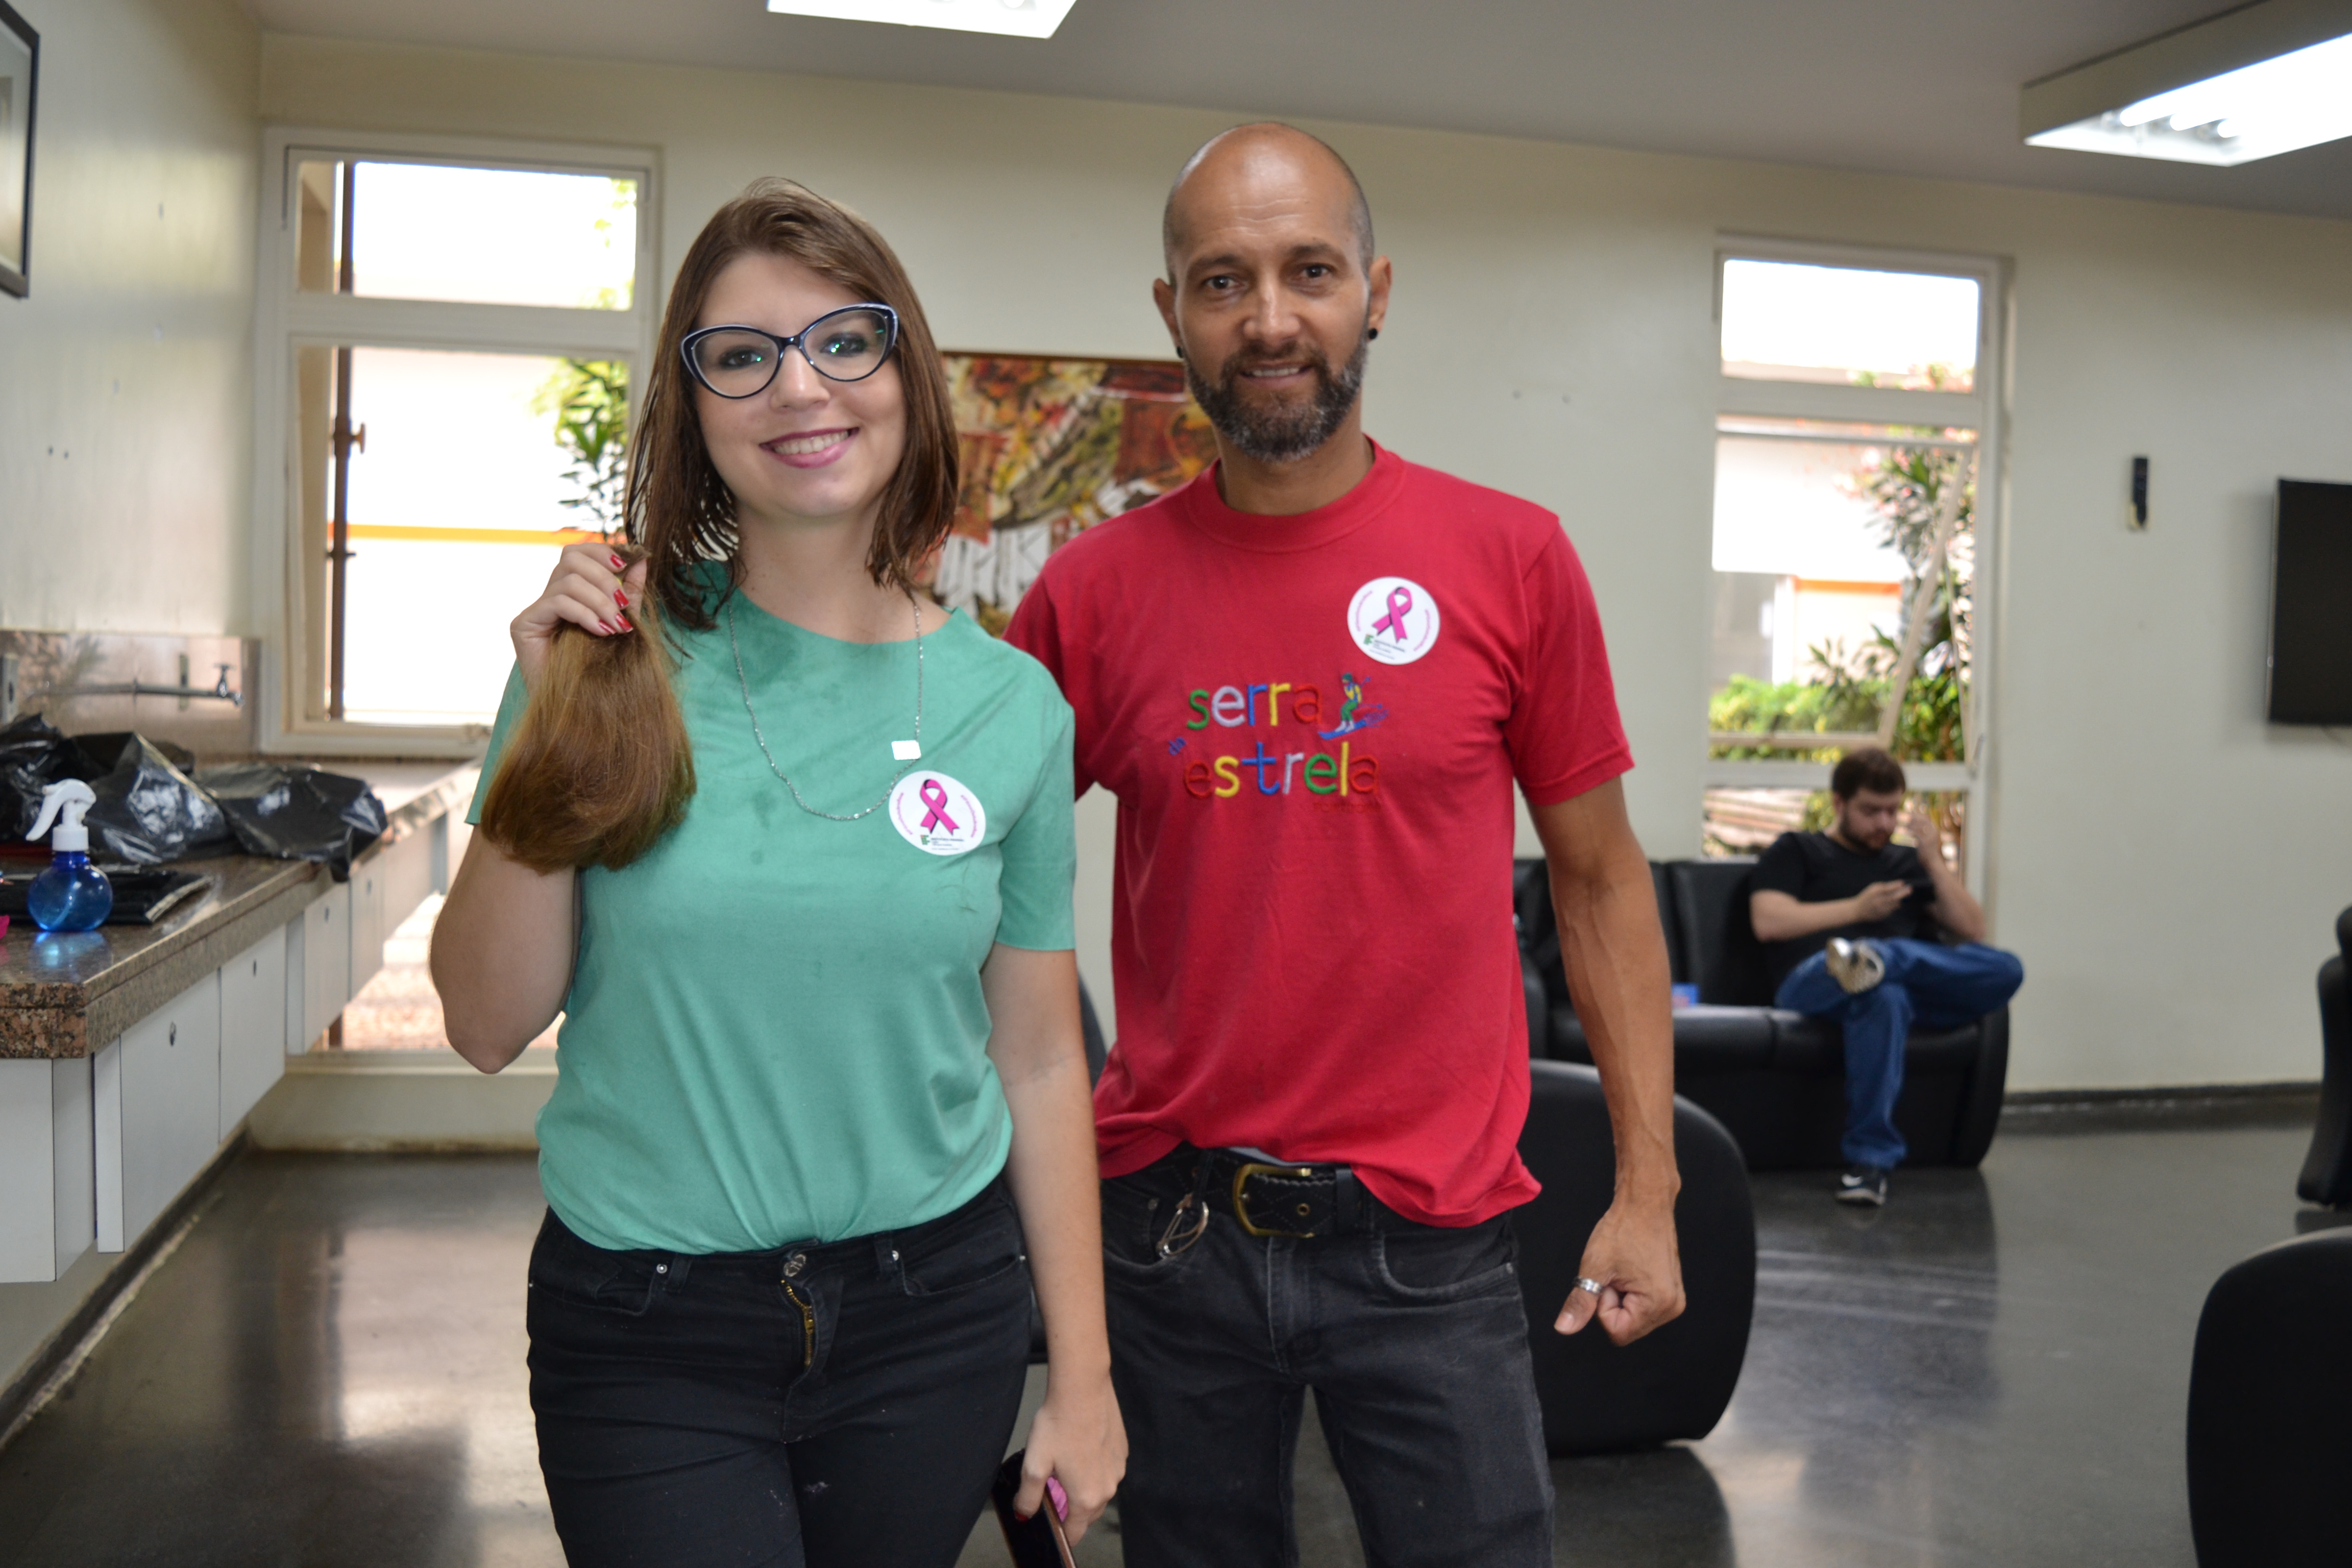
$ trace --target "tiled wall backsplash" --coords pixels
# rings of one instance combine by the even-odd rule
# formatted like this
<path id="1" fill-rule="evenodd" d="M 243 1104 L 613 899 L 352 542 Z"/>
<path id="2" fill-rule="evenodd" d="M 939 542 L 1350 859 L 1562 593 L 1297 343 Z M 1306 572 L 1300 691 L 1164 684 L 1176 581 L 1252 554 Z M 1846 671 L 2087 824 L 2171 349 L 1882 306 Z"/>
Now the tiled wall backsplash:
<path id="1" fill-rule="evenodd" d="M 257 743 L 255 712 L 245 698 L 258 689 L 260 642 L 252 638 L 119 633 L 62 633 L 0 629 L 0 723 L 22 712 L 38 712 L 68 734 L 130 730 L 189 748 L 203 761 L 252 755 Z"/>

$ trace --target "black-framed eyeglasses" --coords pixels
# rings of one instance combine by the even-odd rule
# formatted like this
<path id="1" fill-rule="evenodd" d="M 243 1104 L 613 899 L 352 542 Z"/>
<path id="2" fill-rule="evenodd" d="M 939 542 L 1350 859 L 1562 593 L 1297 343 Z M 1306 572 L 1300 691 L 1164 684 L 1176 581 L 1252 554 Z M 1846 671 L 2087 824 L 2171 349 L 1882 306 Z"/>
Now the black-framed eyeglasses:
<path id="1" fill-rule="evenodd" d="M 838 309 L 816 319 L 793 337 L 781 337 L 753 326 L 730 324 L 703 328 L 688 334 L 681 346 L 688 371 L 712 394 L 730 399 L 748 398 L 765 391 L 778 374 L 785 352 L 796 349 L 816 373 L 835 382 L 854 383 L 878 372 L 895 348 L 899 326 L 897 311 L 887 305 L 870 303 Z"/>

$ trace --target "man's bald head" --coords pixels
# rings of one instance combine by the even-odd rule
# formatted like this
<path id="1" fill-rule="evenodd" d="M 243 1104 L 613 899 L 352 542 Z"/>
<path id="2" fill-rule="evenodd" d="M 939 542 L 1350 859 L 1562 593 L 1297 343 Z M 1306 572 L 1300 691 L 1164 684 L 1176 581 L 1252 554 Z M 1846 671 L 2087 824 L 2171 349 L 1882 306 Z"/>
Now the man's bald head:
<path id="1" fill-rule="evenodd" d="M 1220 174 L 1253 174 L 1328 184 L 1330 195 L 1345 203 L 1361 268 L 1369 269 L 1375 254 L 1372 217 L 1362 187 L 1347 162 L 1327 143 L 1307 132 L 1281 122 L 1257 122 L 1232 128 L 1205 142 L 1191 155 L 1173 181 L 1163 211 L 1163 251 L 1170 281 L 1177 281 L 1179 258 L 1193 230 L 1199 187 L 1208 183 L 1202 176 Z"/>

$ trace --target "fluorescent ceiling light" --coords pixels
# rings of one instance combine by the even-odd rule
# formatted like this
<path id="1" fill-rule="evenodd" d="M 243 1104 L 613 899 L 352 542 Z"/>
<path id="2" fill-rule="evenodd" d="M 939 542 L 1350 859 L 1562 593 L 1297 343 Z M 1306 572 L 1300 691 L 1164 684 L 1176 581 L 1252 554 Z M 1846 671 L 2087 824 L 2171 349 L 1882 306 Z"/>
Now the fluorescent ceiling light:
<path id="1" fill-rule="evenodd" d="M 2021 96 L 2021 130 L 2029 144 L 2230 166 L 2352 135 L 2352 0 L 2263 0 L 2028 86 Z"/>
<path id="2" fill-rule="evenodd" d="M 766 0 L 769 12 L 822 18 L 929 27 L 1036 38 L 1052 37 L 1076 0 Z"/>

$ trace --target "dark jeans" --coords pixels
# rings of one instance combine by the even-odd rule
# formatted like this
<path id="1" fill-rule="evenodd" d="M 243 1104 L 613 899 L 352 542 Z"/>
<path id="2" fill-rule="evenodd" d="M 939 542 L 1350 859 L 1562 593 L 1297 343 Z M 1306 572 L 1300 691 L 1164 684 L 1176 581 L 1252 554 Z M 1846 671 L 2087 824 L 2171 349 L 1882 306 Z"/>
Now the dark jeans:
<path id="1" fill-rule="evenodd" d="M 1548 1568 L 1552 1562 L 1551 1491 L 1512 1238 L 1505 1217 L 1459 1230 L 1425 1226 L 1378 1207 L 1375 1231 L 1306 1240 L 1253 1238 L 1214 1204 L 1206 1231 L 1192 1247 L 1162 1261 L 1155 1245 L 1188 1184 L 1182 1154 L 1102 1185 L 1113 1374 L 1131 1448 L 1118 1507 L 1128 1568 L 1290 1568 L 1297 1563 L 1290 1477 L 1306 1390 L 1315 1390 L 1318 1420 L 1350 1500 L 1370 1568 Z"/>
<path id="2" fill-rule="evenodd" d="M 574 1565 L 949 1567 L 968 1537 L 1008 1442 L 1024 1387 L 1031 1287 L 1017 1216 L 1002 1179 L 955 1213 L 906 1230 L 761 1253 L 707 1255 L 605 1251 L 583 1241 L 550 1212 L 531 1255 L 529 1310 L 530 1389 L 543 1474 L 568 1562 Z"/>
<path id="3" fill-rule="evenodd" d="M 1903 1082 L 1905 1045 L 1914 1019 L 1932 1028 L 1958 1027 L 2005 1005 L 2023 983 L 2022 963 L 2007 952 L 1978 942 L 1954 947 L 1906 939 L 1870 939 L 1885 963 L 1885 978 L 1870 991 L 1850 995 L 1826 972 L 1826 953 L 1809 956 L 1781 982 L 1774 1004 L 1780 1008 L 1839 1020 L 1843 1033 L 1849 1110 L 1842 1150 L 1848 1162 L 1890 1169 L 1901 1163 L 1908 1149 L 1892 1117 Z"/>

